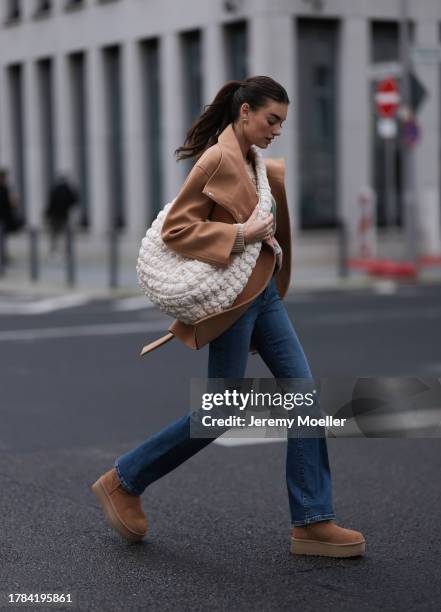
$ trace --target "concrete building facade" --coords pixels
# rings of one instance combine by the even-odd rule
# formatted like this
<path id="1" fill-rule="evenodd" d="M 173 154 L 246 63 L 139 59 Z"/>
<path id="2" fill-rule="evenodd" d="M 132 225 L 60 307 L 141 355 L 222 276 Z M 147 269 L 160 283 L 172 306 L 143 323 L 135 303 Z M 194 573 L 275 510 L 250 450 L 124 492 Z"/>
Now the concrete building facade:
<path id="1" fill-rule="evenodd" d="M 81 225 L 92 241 L 104 237 L 113 221 L 127 240 L 139 241 L 159 209 L 176 194 L 190 166 L 174 160 L 173 151 L 184 141 L 185 132 L 226 79 L 266 73 L 285 85 L 292 103 L 282 135 L 264 155 L 286 159 L 287 187 L 294 236 L 311 228 L 335 228 L 343 219 L 353 237 L 357 234 L 360 189 L 370 185 L 377 194 L 377 224 L 404 224 L 399 189 L 400 165 L 396 149 L 393 154 L 394 179 L 398 193 L 395 211 L 386 210 L 384 178 L 384 144 L 376 134 L 371 64 L 398 61 L 400 0 L 148 0 L 2 0 L 0 18 L 0 165 L 9 168 L 28 226 L 40 227 L 48 190 L 57 173 L 68 173 L 81 192 Z M 416 148 L 417 200 L 421 202 L 430 226 L 440 224 L 440 64 L 434 61 L 414 65 L 416 73 L 427 93 L 417 116 L 422 137 Z M 413 45 L 436 50 L 441 42 L 441 1 L 422 0 L 408 3 Z"/>

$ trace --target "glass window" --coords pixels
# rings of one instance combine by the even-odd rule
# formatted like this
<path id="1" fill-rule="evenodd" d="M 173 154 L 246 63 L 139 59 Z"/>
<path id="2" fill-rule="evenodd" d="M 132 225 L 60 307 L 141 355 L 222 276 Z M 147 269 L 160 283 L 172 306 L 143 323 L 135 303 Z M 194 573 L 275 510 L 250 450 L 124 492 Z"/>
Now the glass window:
<path id="1" fill-rule="evenodd" d="M 377 21 L 375 20 L 371 22 L 371 58 L 373 63 L 395 61 L 399 61 L 399 24 L 395 21 Z M 410 40 L 412 40 L 414 32 L 413 23 L 409 22 L 408 29 Z"/>
<path id="2" fill-rule="evenodd" d="M 188 127 L 200 116 L 202 109 L 202 86 L 201 63 L 201 37 L 199 31 L 185 32 L 181 36 L 182 47 L 183 71 L 184 102 L 186 107 L 186 123 Z"/>
<path id="3" fill-rule="evenodd" d="M 21 4 L 20 0 L 8 0 L 6 15 L 6 23 L 14 22 L 18 20 L 22 17 L 21 12 Z"/>
<path id="4" fill-rule="evenodd" d="M 45 197 L 54 183 L 55 163 L 54 128 L 52 65 L 51 59 L 44 59 L 37 62 L 38 85 L 38 91 L 40 103 L 40 123 L 41 149 L 43 173 L 43 186 Z"/>
<path id="5" fill-rule="evenodd" d="M 73 141 L 72 143 L 75 172 L 78 182 L 79 200 L 81 213 L 80 226 L 87 228 L 89 225 L 89 204 L 87 150 L 87 125 L 85 63 L 84 53 L 80 52 L 71 55 L 69 64 L 71 77 L 70 82 L 70 88 L 72 109 Z"/>
<path id="6" fill-rule="evenodd" d="M 335 227 L 337 206 L 337 148 L 336 144 L 337 72 L 337 52 L 338 22 L 331 20 L 309 19 L 298 19 L 298 81 L 299 145 L 300 221 L 301 229 Z"/>
<path id="7" fill-rule="evenodd" d="M 147 194 L 147 219 L 151 223 L 163 206 L 162 189 L 162 120 L 159 73 L 159 44 L 157 38 L 142 43 L 143 85 L 144 125 L 145 157 L 147 165 L 146 171 L 149 178 L 149 190 Z"/>
<path id="8" fill-rule="evenodd" d="M 230 79 L 240 80 L 245 79 L 248 75 L 248 59 L 247 26 L 245 20 L 231 24 L 225 25 L 226 60 L 227 78 Z"/>
<path id="9" fill-rule="evenodd" d="M 83 6 L 84 2 L 84 0 L 66 0 L 65 5 L 65 9 L 71 9 L 80 8 Z"/>
<path id="10" fill-rule="evenodd" d="M 18 204 L 23 215 L 25 216 L 27 207 L 26 202 L 25 179 L 25 155 L 24 132 L 24 124 L 23 120 L 24 114 L 23 85 L 23 70 L 21 65 L 17 64 L 8 67 L 7 71 L 9 87 L 9 101 L 11 116 L 10 130 L 12 150 L 12 169 L 14 170 L 18 200 Z"/>
<path id="11" fill-rule="evenodd" d="M 116 46 L 105 48 L 104 54 L 105 97 L 106 101 L 108 168 L 108 173 L 110 201 L 110 209 L 109 213 L 111 222 L 115 228 L 123 228 L 125 224 L 123 178 L 123 163 L 124 159 L 123 152 L 122 109 L 120 48 Z"/>
<path id="12" fill-rule="evenodd" d="M 332 80 L 332 71 L 330 67 L 325 65 L 317 65 L 313 67 L 314 74 L 313 75 L 314 88 L 313 97 L 315 105 L 314 113 L 316 118 L 314 123 L 315 129 L 315 137 L 318 142 L 325 142 L 332 137 L 332 105 L 333 101 Z"/>
<path id="13" fill-rule="evenodd" d="M 51 0 L 39 0 L 37 3 L 35 10 L 34 16 L 37 17 L 43 17 L 49 14 L 51 10 Z"/>

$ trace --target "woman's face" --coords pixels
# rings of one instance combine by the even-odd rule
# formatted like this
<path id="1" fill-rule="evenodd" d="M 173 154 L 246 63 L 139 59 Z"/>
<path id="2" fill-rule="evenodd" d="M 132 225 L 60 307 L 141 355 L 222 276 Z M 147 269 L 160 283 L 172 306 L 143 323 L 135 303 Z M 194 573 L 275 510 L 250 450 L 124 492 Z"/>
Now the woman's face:
<path id="1" fill-rule="evenodd" d="M 243 123 L 243 134 L 250 145 L 255 145 L 261 148 L 267 148 L 275 138 L 281 134 L 281 129 L 283 124 L 286 119 L 288 110 L 288 104 L 277 102 L 272 100 L 268 100 L 267 104 L 263 107 L 256 109 L 255 111 L 251 110 L 248 103 L 242 104 L 240 114 L 240 121 L 245 120 Z"/>

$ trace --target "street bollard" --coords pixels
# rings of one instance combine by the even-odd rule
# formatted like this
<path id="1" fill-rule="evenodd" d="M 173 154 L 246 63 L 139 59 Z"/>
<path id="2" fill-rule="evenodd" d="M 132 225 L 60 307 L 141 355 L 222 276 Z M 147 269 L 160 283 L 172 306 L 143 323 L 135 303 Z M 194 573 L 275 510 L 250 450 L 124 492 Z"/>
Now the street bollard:
<path id="1" fill-rule="evenodd" d="M 110 250 L 109 255 L 110 271 L 109 269 L 110 275 L 109 282 L 110 288 L 117 288 L 118 284 L 118 232 L 116 228 L 111 228 L 109 234 L 109 244 Z"/>
<path id="2" fill-rule="evenodd" d="M 74 287 L 76 283 L 76 272 L 75 251 L 74 234 L 70 218 L 68 218 L 66 225 L 65 231 L 66 263 L 66 284 L 70 287 Z"/>
<path id="3" fill-rule="evenodd" d="M 38 245 L 38 228 L 30 228 L 29 231 L 30 248 L 29 252 L 30 260 L 30 277 L 32 281 L 38 281 L 39 277 L 40 268 L 39 270 Z"/>
<path id="4" fill-rule="evenodd" d="M 348 242 L 347 230 L 346 225 L 343 219 L 338 219 L 337 223 L 338 231 L 338 272 L 340 278 L 348 278 L 348 246 L 347 242 Z"/>

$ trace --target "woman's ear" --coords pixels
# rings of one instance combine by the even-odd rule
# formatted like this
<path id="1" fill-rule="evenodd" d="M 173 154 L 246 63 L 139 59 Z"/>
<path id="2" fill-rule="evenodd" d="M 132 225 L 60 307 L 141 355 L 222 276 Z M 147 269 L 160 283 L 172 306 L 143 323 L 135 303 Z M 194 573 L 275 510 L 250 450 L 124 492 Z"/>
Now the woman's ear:
<path id="1" fill-rule="evenodd" d="M 241 105 L 240 114 L 240 116 L 241 120 L 246 121 L 248 121 L 249 117 L 249 113 L 250 109 L 249 103 L 245 102 Z"/>

